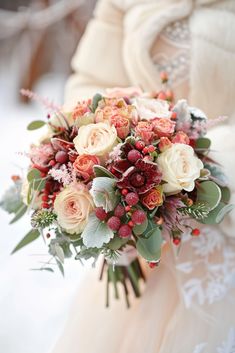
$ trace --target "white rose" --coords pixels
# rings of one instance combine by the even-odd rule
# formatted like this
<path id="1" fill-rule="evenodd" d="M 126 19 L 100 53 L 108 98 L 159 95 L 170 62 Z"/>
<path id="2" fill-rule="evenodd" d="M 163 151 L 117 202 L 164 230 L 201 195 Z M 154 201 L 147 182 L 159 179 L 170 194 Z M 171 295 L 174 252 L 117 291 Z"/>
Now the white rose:
<path id="1" fill-rule="evenodd" d="M 117 132 L 114 126 L 110 126 L 104 123 L 99 123 L 95 124 L 91 124 L 79 127 L 78 134 L 73 141 L 76 149 L 79 154 L 85 154 L 90 155 L 103 156 L 111 151 L 117 143 Z"/>
<path id="2" fill-rule="evenodd" d="M 71 234 L 77 233 L 77 234 L 81 233 L 84 229 L 88 221 L 89 214 L 93 211 L 93 201 L 91 196 L 87 188 L 83 184 L 77 183 L 79 184 L 72 184 L 67 187 L 57 195 L 54 204 L 54 210 L 57 215 L 57 219 L 60 226 L 67 232 Z"/>
<path id="3" fill-rule="evenodd" d="M 179 192 L 183 189 L 187 191 L 192 191 L 195 186 L 195 181 L 200 175 L 200 171 L 203 167 L 202 161 L 196 156 L 192 147 L 188 145 L 184 144 L 174 144 L 165 151 L 159 155 L 157 162 L 160 169 L 162 173 L 162 179 L 167 183 L 163 185 L 163 191 L 167 193 L 175 193 Z"/>
<path id="4" fill-rule="evenodd" d="M 133 102 L 132 104 L 136 107 L 140 119 L 149 120 L 156 118 L 170 118 L 172 113 L 169 110 L 169 105 L 166 101 L 158 99 L 146 98 L 136 98 Z"/>

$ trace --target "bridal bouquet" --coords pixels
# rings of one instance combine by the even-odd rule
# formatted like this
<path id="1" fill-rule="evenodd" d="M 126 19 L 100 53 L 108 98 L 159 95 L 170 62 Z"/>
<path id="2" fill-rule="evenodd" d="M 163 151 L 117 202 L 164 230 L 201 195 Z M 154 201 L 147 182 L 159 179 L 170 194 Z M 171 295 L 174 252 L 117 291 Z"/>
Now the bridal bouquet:
<path id="1" fill-rule="evenodd" d="M 144 276 L 139 259 L 146 261 L 150 267 L 155 267 L 160 261 L 162 248 L 167 241 L 179 247 L 184 231 L 190 231 L 192 236 L 199 236 L 200 230 L 191 226 L 190 219 L 206 224 L 220 223 L 232 206 L 228 204 L 229 198 L 229 190 L 220 167 L 208 155 L 210 148 L 210 140 L 205 137 L 208 124 L 205 114 L 201 111 L 188 105 L 185 99 L 173 104 L 172 93 L 168 90 L 150 94 L 143 93 L 138 89 L 123 89 L 109 90 L 106 95 L 97 94 L 91 99 L 78 102 L 72 111 L 66 112 L 56 107 L 45 121 L 35 121 L 28 125 L 28 131 L 44 127 L 46 133 L 39 142 L 31 145 L 28 154 L 30 162 L 26 177 L 12 176 L 14 185 L 4 196 L 1 205 L 7 211 L 15 214 L 11 222 L 15 222 L 28 211 L 31 216 L 31 229 L 13 251 L 13 253 L 39 237 L 43 237 L 54 262 L 63 270 L 64 259 L 70 257 L 82 261 L 91 258 L 95 260 L 102 255 L 104 259 L 101 276 L 106 275 L 108 292 L 109 283 L 114 283 L 115 295 L 119 297 L 117 282 L 122 283 L 128 304 L 128 287 L 132 287 L 136 296 L 140 295 L 139 282 Z M 50 262 L 39 269 L 53 271 Z"/>

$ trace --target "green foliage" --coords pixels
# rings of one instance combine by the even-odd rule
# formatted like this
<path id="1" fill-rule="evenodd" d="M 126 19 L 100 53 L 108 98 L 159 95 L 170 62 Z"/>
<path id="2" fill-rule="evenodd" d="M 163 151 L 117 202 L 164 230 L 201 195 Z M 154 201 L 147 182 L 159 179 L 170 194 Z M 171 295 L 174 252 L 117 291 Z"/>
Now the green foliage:
<path id="1" fill-rule="evenodd" d="M 145 222 L 140 225 L 135 225 L 133 228 L 133 230 L 134 234 L 138 236 L 139 235 L 143 234 L 146 230 L 148 225 L 148 221 L 147 216 Z"/>
<path id="2" fill-rule="evenodd" d="M 208 206 L 210 210 L 210 211 L 217 207 L 221 199 L 221 191 L 218 185 L 215 183 L 211 181 L 203 181 L 205 182 L 201 182 L 197 188 L 197 203 L 202 203 Z"/>
<path id="3" fill-rule="evenodd" d="M 98 177 L 104 177 L 115 178 L 113 174 L 105 168 L 104 167 L 99 165 L 95 165 L 93 168 L 95 176 Z"/>
<path id="4" fill-rule="evenodd" d="M 157 261 L 160 259 L 161 253 L 162 238 L 161 233 L 159 227 L 155 227 L 145 232 L 144 236 L 138 238 L 136 243 L 136 247 L 139 254 L 141 256 L 147 261 Z"/>
<path id="5" fill-rule="evenodd" d="M 95 203 L 96 207 L 103 207 L 103 209 L 107 212 L 111 211 L 115 208 L 119 201 L 119 196 L 117 193 L 116 184 L 116 180 L 112 179 L 109 177 L 98 177 L 93 180 L 92 187 L 90 191 L 91 194 Z"/>
<path id="6" fill-rule="evenodd" d="M 19 220 L 26 212 L 27 210 L 27 206 L 25 204 L 21 203 L 19 207 L 16 211 L 15 215 L 11 221 L 10 220 L 10 224 L 12 224 Z"/>
<path id="7" fill-rule="evenodd" d="M 8 189 L 7 190 L 4 194 L 1 201 L 0 202 L 0 207 L 10 214 L 12 213 L 16 213 L 21 206 L 22 205 L 22 201 L 21 192 L 22 183 L 21 181 L 17 181 Z"/>
<path id="8" fill-rule="evenodd" d="M 31 122 L 27 127 L 27 129 L 31 131 L 34 130 L 38 129 L 42 127 L 46 124 L 44 121 L 40 120 L 38 120 Z"/>
<path id="9" fill-rule="evenodd" d="M 195 149 L 198 150 L 208 150 L 210 148 L 211 144 L 211 143 L 210 139 L 203 137 L 201 137 L 196 140 L 196 144 Z"/>
<path id="10" fill-rule="evenodd" d="M 98 94 L 95 94 L 92 100 L 91 109 L 93 113 L 94 113 L 98 106 L 99 101 L 103 98 L 101 94 L 97 93 Z"/>
<path id="11" fill-rule="evenodd" d="M 24 247 L 25 246 L 29 244 L 35 240 L 40 236 L 40 232 L 36 229 L 31 229 L 26 235 L 18 244 L 13 250 L 12 253 L 13 254 L 17 251 Z"/>
<path id="12" fill-rule="evenodd" d="M 101 222 L 95 215 L 96 214 L 91 214 L 89 218 L 88 222 L 81 236 L 83 240 L 84 245 L 88 248 L 100 248 L 105 244 L 109 242 L 114 236 L 114 235 L 113 231 L 109 228 L 105 222 Z"/>
<path id="13" fill-rule="evenodd" d="M 126 238 L 115 237 L 105 246 L 107 247 L 111 250 L 118 250 L 124 246 L 129 240 L 130 239 Z"/>
<path id="14" fill-rule="evenodd" d="M 202 220 L 202 223 L 207 224 L 217 224 L 221 223 L 225 216 L 234 209 L 235 205 L 227 204 L 220 202 L 218 206 L 209 213 L 207 217 Z"/>
<path id="15" fill-rule="evenodd" d="M 208 215 L 210 211 L 209 207 L 206 204 L 199 202 L 192 205 L 193 206 L 183 207 L 177 210 L 183 215 L 187 215 L 194 218 L 198 220 L 200 220 L 204 219 Z"/>
<path id="16" fill-rule="evenodd" d="M 206 163 L 205 162 L 204 167 L 209 170 L 213 179 L 216 183 L 222 187 L 224 187 L 228 184 L 228 180 L 225 174 L 224 173 L 223 168 L 217 164 L 213 163 Z"/>

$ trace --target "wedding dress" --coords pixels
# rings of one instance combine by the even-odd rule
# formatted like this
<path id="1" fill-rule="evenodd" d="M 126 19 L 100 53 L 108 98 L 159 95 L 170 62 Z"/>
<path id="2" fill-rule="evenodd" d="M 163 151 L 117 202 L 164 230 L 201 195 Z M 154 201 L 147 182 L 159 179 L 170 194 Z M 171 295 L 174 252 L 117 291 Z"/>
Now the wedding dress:
<path id="1" fill-rule="evenodd" d="M 147 281 L 142 290 L 142 295 L 141 299 L 131 298 L 131 309 L 126 309 L 124 300 L 112 300 L 109 309 L 105 308 L 105 283 L 98 281 L 99 267 L 90 271 L 78 293 L 75 301 L 71 307 L 66 326 L 52 353 L 93 353 L 97 352 L 112 353 L 235 353 L 235 233 L 232 226 L 234 219 L 234 213 L 227 222 L 223 222 L 220 227 L 202 226 L 200 237 L 192 238 L 190 234 L 185 234 L 179 253 L 174 245 L 168 245 L 164 247 L 160 266 L 153 270 L 147 269 Z M 188 17 L 167 24 L 151 47 L 151 55 L 156 71 L 167 71 L 171 79 L 172 86 L 176 88 L 179 96 L 188 98 L 190 87 L 189 82 L 191 42 L 190 38 L 191 34 Z M 234 129 L 232 122 L 229 130 L 227 125 L 222 130 L 216 128 L 210 133 L 213 139 L 212 148 L 221 150 L 215 156 L 226 168 L 231 180 L 234 175 L 234 158 L 231 151 L 235 146 L 230 135 Z M 224 110 L 231 103 L 224 99 Z M 231 9 L 235 12 L 234 2 L 230 1 Z M 210 76 L 208 84 L 213 85 L 213 81 Z M 229 140 L 227 146 L 224 136 L 228 136 Z M 206 110 L 211 112 L 210 101 Z M 234 194 L 234 187 L 232 182 L 231 187 Z M 203 95 L 203 84 L 200 89 Z"/>

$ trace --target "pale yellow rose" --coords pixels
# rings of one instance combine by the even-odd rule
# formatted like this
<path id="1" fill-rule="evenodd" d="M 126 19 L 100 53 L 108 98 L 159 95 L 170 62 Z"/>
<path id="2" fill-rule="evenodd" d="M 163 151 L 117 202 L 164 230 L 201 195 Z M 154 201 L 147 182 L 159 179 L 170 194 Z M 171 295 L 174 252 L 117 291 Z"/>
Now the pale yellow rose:
<path id="1" fill-rule="evenodd" d="M 169 104 L 164 100 L 148 98 L 138 97 L 131 103 L 136 107 L 139 116 L 141 120 L 151 120 L 155 118 L 170 118 L 172 114 L 170 110 L 169 109 Z"/>
<path id="2" fill-rule="evenodd" d="M 192 191 L 195 186 L 195 181 L 200 175 L 200 171 L 203 167 L 202 161 L 196 156 L 192 147 L 188 145 L 176 143 L 172 145 L 162 153 L 158 157 L 157 163 L 162 174 L 162 179 L 167 183 L 163 185 L 163 191 L 167 193 L 175 193 L 179 192 L 183 189 L 187 191 Z"/>
<path id="3" fill-rule="evenodd" d="M 117 143 L 117 132 L 114 126 L 110 126 L 104 123 L 98 123 L 96 124 L 90 124 L 79 128 L 77 137 L 73 140 L 75 147 L 77 151 L 80 155 L 84 154 L 89 155 L 104 156 L 112 150 Z"/>
<path id="4" fill-rule="evenodd" d="M 54 210 L 57 215 L 58 224 L 69 234 L 80 234 L 84 229 L 88 221 L 89 214 L 92 212 L 94 207 L 92 198 L 87 188 L 81 183 L 72 184 L 67 187 L 57 195 L 54 204 Z"/>

